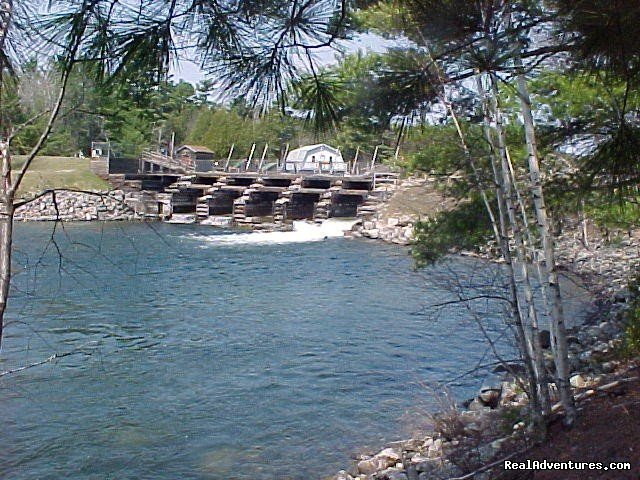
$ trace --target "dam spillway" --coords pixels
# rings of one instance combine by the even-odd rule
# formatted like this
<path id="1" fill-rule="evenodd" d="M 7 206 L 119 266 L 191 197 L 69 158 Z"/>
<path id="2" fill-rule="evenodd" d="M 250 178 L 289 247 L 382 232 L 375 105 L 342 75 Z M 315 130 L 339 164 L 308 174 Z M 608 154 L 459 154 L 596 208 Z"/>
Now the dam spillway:
<path id="1" fill-rule="evenodd" d="M 364 175 L 333 175 L 319 174 L 259 173 L 251 172 L 233 173 L 221 171 L 185 174 L 164 172 L 128 173 L 108 176 L 111 185 L 126 192 L 131 205 L 137 213 L 146 217 L 172 221 L 181 218 L 202 223 L 230 225 L 255 229 L 285 229 L 297 220 L 308 220 L 321 222 L 329 218 L 341 218 L 366 217 L 370 206 L 385 199 L 389 191 L 397 184 L 398 175 L 393 173 L 375 173 Z"/>

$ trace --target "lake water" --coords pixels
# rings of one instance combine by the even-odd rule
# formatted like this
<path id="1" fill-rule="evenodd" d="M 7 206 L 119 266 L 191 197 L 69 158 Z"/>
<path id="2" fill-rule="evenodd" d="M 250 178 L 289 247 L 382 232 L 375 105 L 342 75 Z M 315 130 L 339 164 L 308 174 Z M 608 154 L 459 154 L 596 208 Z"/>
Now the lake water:
<path id="1" fill-rule="evenodd" d="M 420 272 L 412 272 L 412 262 L 405 248 L 340 238 L 305 227 L 302 233 L 244 236 L 197 226 L 152 224 L 70 224 L 52 234 L 51 224 L 19 224 L 16 231 L 15 278 L 0 362 L 0 371 L 43 360 L 54 352 L 80 352 L 54 362 L 0 379 L 1 428 L 0 477 L 10 479 L 224 479 L 322 478 L 348 465 L 350 456 L 366 445 L 377 446 L 408 434 L 409 419 L 434 405 L 433 390 L 438 382 L 456 377 L 488 359 L 485 344 L 468 309 L 459 305 L 435 310 L 427 306 L 456 298 L 448 281 L 457 277 L 462 283 L 486 276 L 484 263 L 458 259 Z M 471 395 L 483 380 L 466 376 L 452 384 L 452 392 L 460 398 Z M 500 306 L 485 302 L 476 306 L 489 323 L 499 315 Z M 501 334 L 497 326 L 488 330 L 497 338 Z"/>

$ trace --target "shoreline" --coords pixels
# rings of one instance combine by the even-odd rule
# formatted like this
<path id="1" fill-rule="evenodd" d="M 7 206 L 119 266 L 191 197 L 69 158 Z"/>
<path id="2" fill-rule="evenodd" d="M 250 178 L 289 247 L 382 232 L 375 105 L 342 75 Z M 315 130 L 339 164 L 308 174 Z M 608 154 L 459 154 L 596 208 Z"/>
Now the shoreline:
<path id="1" fill-rule="evenodd" d="M 46 222 L 50 221 L 75 222 L 104 221 L 127 221 L 140 220 L 144 218 L 136 213 L 132 200 L 123 190 L 116 190 L 89 192 L 60 189 L 47 191 L 17 207 L 15 211 L 14 220 L 24 222 Z"/>
<path id="2" fill-rule="evenodd" d="M 523 458 L 521 450 L 535 448 L 536 440 L 531 438 L 516 413 L 527 408 L 528 401 L 510 374 L 504 374 L 501 382 L 481 388 L 473 399 L 449 405 L 446 409 L 432 413 L 433 429 L 424 431 L 422 435 L 387 444 L 375 454 L 359 456 L 345 469 L 330 477 L 331 480 L 420 480 L 473 478 L 478 479 L 491 479 L 492 466 L 501 470 L 504 458 Z M 583 324 L 569 332 L 571 374 L 570 379 L 576 402 L 579 406 L 597 396 L 620 390 L 626 382 L 637 379 L 635 361 L 622 359 L 617 352 L 623 341 L 626 311 L 629 307 L 630 296 L 626 286 L 640 262 L 640 230 L 632 232 L 617 245 L 593 235 L 587 248 L 579 239 L 578 225 L 569 222 L 557 240 L 556 246 L 562 277 L 577 277 L 593 297 L 594 312 L 588 316 Z M 488 249 L 480 253 L 470 252 L 457 252 L 455 254 L 493 261 Z M 556 397 L 552 416 L 558 418 L 562 411 Z M 544 361 L 551 362 L 550 355 Z"/>

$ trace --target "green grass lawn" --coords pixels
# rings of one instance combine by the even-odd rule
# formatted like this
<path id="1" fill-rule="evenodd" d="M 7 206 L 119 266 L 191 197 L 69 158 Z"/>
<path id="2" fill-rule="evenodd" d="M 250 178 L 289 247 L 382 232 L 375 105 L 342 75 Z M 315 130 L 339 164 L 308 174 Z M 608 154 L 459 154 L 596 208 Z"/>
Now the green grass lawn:
<path id="1" fill-rule="evenodd" d="M 90 190 L 109 190 L 109 184 L 90 171 L 90 158 L 84 158 L 49 156 L 41 156 L 34 159 L 18 191 L 18 197 L 30 197 L 39 192 L 46 189 L 59 188 Z M 12 170 L 18 170 L 25 160 L 24 156 L 17 155 L 12 157 Z"/>

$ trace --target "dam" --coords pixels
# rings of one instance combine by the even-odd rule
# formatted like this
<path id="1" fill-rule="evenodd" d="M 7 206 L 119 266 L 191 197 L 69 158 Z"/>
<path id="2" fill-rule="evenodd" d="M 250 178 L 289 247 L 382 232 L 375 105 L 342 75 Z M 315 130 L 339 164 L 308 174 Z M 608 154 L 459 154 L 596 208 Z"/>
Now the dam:
<path id="1" fill-rule="evenodd" d="M 376 210 L 377 204 L 386 200 L 398 183 L 399 175 L 384 165 L 376 165 L 377 148 L 371 159 L 356 158 L 351 162 L 345 162 L 338 150 L 324 144 L 314 145 L 294 150 L 275 163 L 266 162 L 266 146 L 261 158 L 253 158 L 254 148 L 246 159 L 231 161 L 231 149 L 227 160 L 215 160 L 213 153 L 205 147 L 186 145 L 180 147 L 171 155 L 159 152 L 144 151 L 137 159 L 127 159 L 115 154 L 111 144 L 93 143 L 91 167 L 96 174 L 109 181 L 111 188 L 125 191 L 127 204 L 140 216 L 173 222 L 198 223 L 222 226 L 244 227 L 257 230 L 276 230 L 290 228 L 294 221 L 303 220 L 321 222 L 330 218 L 370 218 Z"/>
<path id="2" fill-rule="evenodd" d="M 109 181 L 113 188 L 122 189 L 126 194 L 126 201 L 139 215 L 170 221 L 180 219 L 206 224 L 242 227 L 254 229 L 285 229 L 297 220 L 312 220 L 318 222 L 331 218 L 367 218 L 368 214 L 374 212 L 376 204 L 385 200 L 398 181 L 398 175 L 390 172 L 378 172 L 362 175 L 336 175 L 307 173 L 251 172 L 235 172 L 211 171 L 186 174 L 157 172 L 110 174 Z"/>

